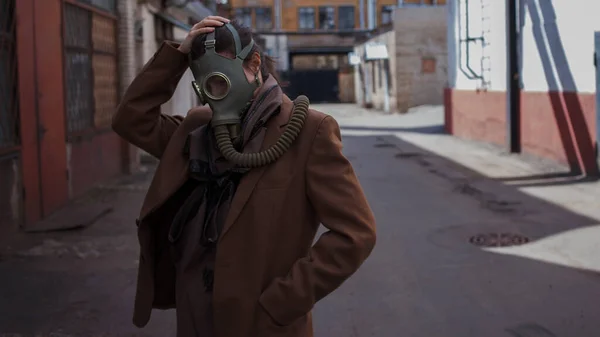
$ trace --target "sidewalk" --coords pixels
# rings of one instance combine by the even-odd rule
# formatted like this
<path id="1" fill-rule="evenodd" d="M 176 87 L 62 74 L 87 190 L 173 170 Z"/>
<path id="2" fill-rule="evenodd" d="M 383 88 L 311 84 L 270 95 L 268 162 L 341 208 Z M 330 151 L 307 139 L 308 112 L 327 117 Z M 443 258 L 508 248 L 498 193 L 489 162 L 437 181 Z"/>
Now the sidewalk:
<path id="1" fill-rule="evenodd" d="M 151 165 L 146 172 L 119 178 L 98 187 L 76 202 L 110 204 L 111 211 L 87 227 L 60 231 L 32 233 L 17 233 L 8 238 L 0 237 L 0 320 L 0 336 L 23 337 L 41 337 L 56 336 L 64 337 L 145 336 L 158 337 L 171 336 L 175 330 L 174 312 L 154 312 L 147 329 L 141 330 L 132 325 L 132 317 L 139 249 L 134 221 L 139 210 L 153 170 Z M 63 214 L 68 217 L 68 208 Z"/>

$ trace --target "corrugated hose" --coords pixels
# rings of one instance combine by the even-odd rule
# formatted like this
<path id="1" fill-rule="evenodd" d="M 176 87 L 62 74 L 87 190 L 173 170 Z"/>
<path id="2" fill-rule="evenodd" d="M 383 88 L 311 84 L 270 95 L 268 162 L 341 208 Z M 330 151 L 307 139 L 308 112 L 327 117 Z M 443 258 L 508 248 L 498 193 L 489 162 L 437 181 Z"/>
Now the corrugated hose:
<path id="1" fill-rule="evenodd" d="M 283 133 L 277 141 L 269 149 L 256 153 L 241 153 L 235 149 L 231 137 L 230 132 L 227 125 L 222 125 L 215 127 L 214 132 L 218 149 L 225 159 L 241 167 L 254 168 L 264 166 L 276 161 L 287 151 L 298 136 L 304 125 L 308 112 L 309 100 L 305 95 L 300 95 L 294 101 L 294 106 L 292 115 Z"/>

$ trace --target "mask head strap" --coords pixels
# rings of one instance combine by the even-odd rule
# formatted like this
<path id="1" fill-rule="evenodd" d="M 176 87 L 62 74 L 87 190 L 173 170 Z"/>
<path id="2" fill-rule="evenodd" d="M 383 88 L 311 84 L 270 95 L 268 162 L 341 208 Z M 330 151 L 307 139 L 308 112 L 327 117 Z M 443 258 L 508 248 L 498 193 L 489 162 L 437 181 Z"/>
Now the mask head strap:
<path id="1" fill-rule="evenodd" d="M 241 41 L 239 35 L 237 31 L 231 24 L 227 23 L 225 26 L 231 33 L 234 40 L 236 57 L 242 60 L 246 58 L 254 46 L 254 41 L 252 38 L 248 45 L 242 49 L 241 46 Z M 208 33 L 206 38 L 205 45 L 205 49 L 214 49 L 216 42 L 215 35 L 215 31 Z"/>

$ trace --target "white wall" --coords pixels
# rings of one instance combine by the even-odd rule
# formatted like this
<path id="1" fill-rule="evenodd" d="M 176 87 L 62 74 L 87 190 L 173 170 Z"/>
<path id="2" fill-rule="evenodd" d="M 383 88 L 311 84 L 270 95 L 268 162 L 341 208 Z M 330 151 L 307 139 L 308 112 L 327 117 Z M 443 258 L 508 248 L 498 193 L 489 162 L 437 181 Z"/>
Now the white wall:
<path id="1" fill-rule="evenodd" d="M 153 15 L 148 8 L 147 5 L 138 5 L 138 16 L 143 22 L 143 41 L 140 60 L 143 66 L 153 55 L 156 51 L 158 47 L 156 40 L 155 32 L 154 27 L 154 19 Z"/>
<path id="2" fill-rule="evenodd" d="M 524 90 L 542 92 L 550 90 L 559 90 L 585 92 L 595 92 L 595 69 L 593 65 L 594 31 L 600 30 L 600 21 L 597 16 L 600 11 L 600 1 L 592 0 L 520 0 L 521 32 L 522 83 Z M 490 44 L 485 50 L 475 44 L 471 45 L 471 60 L 469 64 L 477 73 L 481 73 L 480 56 L 483 49 L 490 57 L 491 72 L 488 77 L 491 83 L 487 90 L 506 91 L 506 50 L 505 1 L 491 0 L 469 0 L 469 13 L 472 32 L 471 36 L 481 35 L 482 25 L 482 17 L 489 17 L 490 29 L 486 37 Z M 449 28 L 448 36 L 449 60 L 449 86 L 458 89 L 471 90 L 481 87 L 480 81 L 468 79 L 461 69 L 467 67 L 464 44 L 462 50 L 464 56 L 459 57 L 459 36 L 465 36 L 464 0 L 449 0 L 447 5 Z M 482 15 L 482 4 L 487 6 Z M 462 10 L 458 11 L 461 3 Z M 460 14 L 462 19 L 458 20 Z"/>
<path id="3" fill-rule="evenodd" d="M 171 100 L 166 103 L 163 110 L 173 115 L 178 115 L 185 116 L 191 108 L 197 105 L 197 97 L 192 88 L 191 83 L 194 79 L 190 69 L 188 69 L 182 77 Z M 187 31 L 177 27 L 174 27 L 174 39 L 177 41 L 182 41 L 187 35 Z M 166 110 L 168 106 L 170 110 Z"/>
<path id="4" fill-rule="evenodd" d="M 168 114 L 185 116 L 190 109 L 196 105 L 196 97 L 192 89 L 191 84 L 193 77 L 189 69 L 183 76 L 172 98 L 161 107 L 163 112 Z M 149 60 L 155 53 L 160 45 L 156 42 L 154 23 L 154 15 L 149 8 L 147 4 L 138 5 L 138 17 L 143 19 L 143 41 L 140 46 L 139 55 L 139 68 Z M 188 32 L 178 27 L 174 27 L 173 35 L 176 41 L 180 41 L 184 39 Z M 157 10 L 153 8 L 151 10 Z"/>
<path id="5" fill-rule="evenodd" d="M 523 64 L 523 81 L 526 90 L 531 91 L 564 90 L 564 91 L 595 92 L 595 69 L 593 64 L 594 44 L 594 31 L 600 31 L 600 1 L 594 0 L 530 0 L 524 1 L 526 14 L 523 29 L 523 53 L 525 57 Z"/>

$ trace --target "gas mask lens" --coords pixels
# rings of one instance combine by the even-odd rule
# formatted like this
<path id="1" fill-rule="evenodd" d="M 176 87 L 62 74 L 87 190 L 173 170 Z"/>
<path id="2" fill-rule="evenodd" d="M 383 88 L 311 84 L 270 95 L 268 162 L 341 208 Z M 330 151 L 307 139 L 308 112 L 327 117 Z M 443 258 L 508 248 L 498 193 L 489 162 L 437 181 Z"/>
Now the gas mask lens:
<path id="1" fill-rule="evenodd" d="M 213 100 L 220 100 L 226 97 L 229 92 L 231 88 L 231 84 L 228 78 L 224 74 L 220 73 L 214 73 L 207 76 L 204 82 L 203 90 L 206 95 Z"/>

